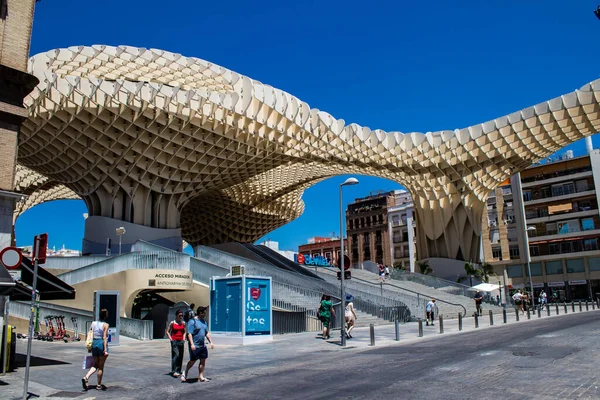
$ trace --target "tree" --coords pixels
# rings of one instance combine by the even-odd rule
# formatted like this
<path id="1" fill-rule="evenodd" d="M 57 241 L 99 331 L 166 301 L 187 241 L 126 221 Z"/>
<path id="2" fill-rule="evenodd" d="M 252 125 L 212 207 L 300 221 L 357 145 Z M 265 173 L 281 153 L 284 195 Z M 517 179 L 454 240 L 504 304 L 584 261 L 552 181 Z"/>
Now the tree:
<path id="1" fill-rule="evenodd" d="M 417 261 L 417 266 L 419 269 L 421 274 L 426 275 L 432 274 L 433 270 L 428 263 L 428 261 Z"/>
<path id="2" fill-rule="evenodd" d="M 461 282 L 465 281 L 468 277 L 471 288 L 473 286 L 473 282 L 472 281 L 473 277 L 483 280 L 482 273 L 482 271 L 470 261 L 465 263 L 464 267 L 466 275 L 462 277 L 458 277 L 457 282 L 459 283 L 463 283 Z"/>
<path id="3" fill-rule="evenodd" d="M 489 283 L 489 279 L 490 275 L 494 274 L 494 270 L 492 265 L 480 259 L 479 264 L 480 276 L 482 281 L 486 283 Z"/>

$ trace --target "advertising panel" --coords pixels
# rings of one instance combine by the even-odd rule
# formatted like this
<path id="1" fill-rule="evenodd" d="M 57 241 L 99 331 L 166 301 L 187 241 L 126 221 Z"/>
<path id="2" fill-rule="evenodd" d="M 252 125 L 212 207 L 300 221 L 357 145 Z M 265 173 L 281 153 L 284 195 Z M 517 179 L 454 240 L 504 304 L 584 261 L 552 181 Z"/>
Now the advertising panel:
<path id="1" fill-rule="evenodd" d="M 148 270 L 141 270 L 137 271 L 139 277 L 135 277 L 142 282 L 147 282 L 149 288 L 156 289 L 176 289 L 187 290 L 192 289 L 193 284 L 192 279 L 192 272 L 183 270 L 161 269 L 150 269 Z"/>
<path id="2" fill-rule="evenodd" d="M 270 279 L 264 278 L 254 278 L 246 277 L 245 282 L 245 297 L 246 303 L 245 312 L 245 335 L 271 335 L 271 283 Z"/>

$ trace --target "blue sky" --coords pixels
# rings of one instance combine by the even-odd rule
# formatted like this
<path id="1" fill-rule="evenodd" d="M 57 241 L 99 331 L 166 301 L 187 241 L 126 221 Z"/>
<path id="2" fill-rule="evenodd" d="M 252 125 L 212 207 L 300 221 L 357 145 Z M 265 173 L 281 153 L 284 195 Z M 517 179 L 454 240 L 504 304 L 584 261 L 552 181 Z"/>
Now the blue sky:
<path id="1" fill-rule="evenodd" d="M 389 131 L 420 132 L 460 128 L 489 120 L 568 92 L 600 77 L 598 43 L 600 22 L 592 13 L 599 0 L 483 1 L 478 0 L 402 2 L 394 1 L 231 1 L 226 2 L 134 0 L 120 1 L 95 1 L 53 0 L 37 2 L 31 47 L 31 55 L 55 48 L 91 44 L 127 45 L 162 49 L 207 60 L 291 93 L 309 104 L 346 121 Z M 339 235 L 338 185 L 347 177 L 334 177 L 316 185 L 305 192 L 306 211 L 300 218 L 265 236 L 280 243 L 280 248 L 293 250 L 313 236 Z M 29 245 L 36 233 L 48 232 L 50 245 L 81 249 L 86 208 L 82 201 L 54 201 L 27 211 L 16 222 L 17 245 Z M 399 189 L 399 183 L 359 175 L 360 185 L 344 188 L 344 202 L 381 190 Z M 586 150 L 582 141 L 569 147 L 579 156 Z M 600 147 L 600 138 L 595 135 L 593 147 Z"/>

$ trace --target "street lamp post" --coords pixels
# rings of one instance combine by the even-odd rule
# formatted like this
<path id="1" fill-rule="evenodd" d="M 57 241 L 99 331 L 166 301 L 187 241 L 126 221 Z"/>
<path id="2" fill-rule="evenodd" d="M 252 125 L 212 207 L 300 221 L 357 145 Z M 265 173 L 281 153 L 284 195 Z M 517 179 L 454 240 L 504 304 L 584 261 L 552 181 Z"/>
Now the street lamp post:
<path id="1" fill-rule="evenodd" d="M 344 280 L 344 235 L 345 230 L 344 227 L 342 194 L 342 190 L 343 186 L 346 186 L 358 184 L 360 182 L 355 178 L 351 177 L 341 184 L 339 189 L 340 211 L 340 255 L 338 263 L 340 267 L 341 305 L 341 309 L 340 313 L 343 313 L 345 297 Z M 344 346 L 346 345 L 346 339 L 344 329 L 344 321 L 343 316 L 338 316 L 341 322 L 341 345 Z"/>
<path id="2" fill-rule="evenodd" d="M 530 230 L 531 231 L 535 231 L 537 227 L 533 226 L 530 226 L 526 228 L 524 237 L 526 252 L 527 269 L 529 277 L 530 288 L 532 308 L 534 308 L 535 307 L 533 287 L 532 281 L 531 266 L 531 260 L 529 244 L 529 239 L 528 239 Z"/>
<path id="3" fill-rule="evenodd" d="M 124 227 L 120 227 L 116 229 L 116 233 L 119 238 L 119 255 L 121 255 L 122 243 L 122 237 L 126 232 L 126 231 Z"/>

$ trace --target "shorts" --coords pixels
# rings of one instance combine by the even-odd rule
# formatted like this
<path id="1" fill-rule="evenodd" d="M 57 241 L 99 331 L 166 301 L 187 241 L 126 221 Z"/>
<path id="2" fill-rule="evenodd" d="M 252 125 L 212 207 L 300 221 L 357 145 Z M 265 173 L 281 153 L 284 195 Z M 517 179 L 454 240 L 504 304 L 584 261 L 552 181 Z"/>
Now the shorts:
<path id="1" fill-rule="evenodd" d="M 208 357 L 208 351 L 206 346 L 198 347 L 197 345 L 195 351 L 192 350 L 190 345 L 189 351 L 190 357 L 190 361 L 193 361 L 201 359 L 207 359 Z"/>
<path id="2" fill-rule="evenodd" d="M 104 340 L 102 339 L 93 339 L 91 352 L 93 357 L 99 357 L 104 356 Z M 107 346 L 106 352 L 108 353 L 108 348 Z"/>

